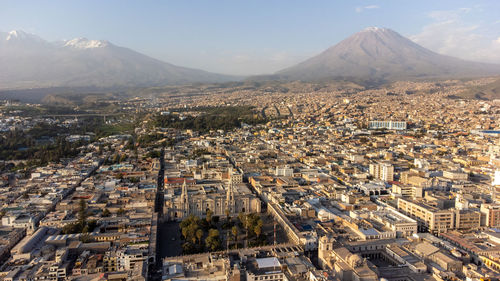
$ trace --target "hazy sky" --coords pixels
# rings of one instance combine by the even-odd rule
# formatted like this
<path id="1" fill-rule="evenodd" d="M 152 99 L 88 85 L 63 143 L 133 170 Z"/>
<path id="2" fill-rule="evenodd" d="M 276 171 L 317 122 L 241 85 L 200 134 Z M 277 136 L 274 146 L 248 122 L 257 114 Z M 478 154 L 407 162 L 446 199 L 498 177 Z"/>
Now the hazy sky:
<path id="1" fill-rule="evenodd" d="M 30 1 L 16 0 L 10 1 L 0 0 L 0 32 L 18 29 L 36 34 L 50 41 L 80 37 L 92 39 L 103 39 L 177 65 L 193 67 L 215 72 L 231 74 L 257 74 L 270 73 L 292 65 L 320 52 L 356 32 L 370 26 L 388 27 L 437 52 L 467 59 L 500 63 L 500 0 L 467 1 L 463 0 L 410 0 L 346 1 L 336 0 L 315 1 L 273 0 L 226 0 L 131 1 L 121 0 L 110 1 L 102 0 L 36 0 Z"/>

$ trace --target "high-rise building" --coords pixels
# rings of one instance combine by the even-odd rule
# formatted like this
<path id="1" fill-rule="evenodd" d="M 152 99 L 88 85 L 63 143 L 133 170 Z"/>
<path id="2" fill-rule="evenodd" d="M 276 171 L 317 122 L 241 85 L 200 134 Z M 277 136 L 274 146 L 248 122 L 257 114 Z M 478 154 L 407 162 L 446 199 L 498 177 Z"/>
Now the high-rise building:
<path id="1" fill-rule="evenodd" d="M 375 178 L 378 179 L 385 181 L 393 181 L 394 179 L 394 168 L 390 163 L 384 162 L 382 163 L 370 164 L 369 169 L 370 174 Z"/>
<path id="2" fill-rule="evenodd" d="M 484 225 L 488 227 L 500 227 L 500 204 L 482 204 L 480 210 L 480 212 L 483 214 L 484 220 L 483 226 Z"/>

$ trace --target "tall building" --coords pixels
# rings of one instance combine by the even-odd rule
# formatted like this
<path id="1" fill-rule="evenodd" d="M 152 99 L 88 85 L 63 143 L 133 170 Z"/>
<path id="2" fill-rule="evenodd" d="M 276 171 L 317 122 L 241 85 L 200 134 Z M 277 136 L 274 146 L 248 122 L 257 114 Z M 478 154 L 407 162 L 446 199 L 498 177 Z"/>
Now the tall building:
<path id="1" fill-rule="evenodd" d="M 483 214 L 484 220 L 483 226 L 484 225 L 488 227 L 500 227 L 500 204 L 482 204 L 480 210 L 480 212 Z"/>
<path id="2" fill-rule="evenodd" d="M 464 230 L 479 229 L 480 227 L 481 216 L 480 212 L 475 211 L 471 210 L 455 210 L 455 228 L 460 230 Z"/>
<path id="3" fill-rule="evenodd" d="M 184 217 L 188 216 L 188 211 L 190 210 L 189 203 L 189 196 L 186 182 L 185 180 L 182 186 L 181 201 L 181 202 L 180 206 L 182 211 L 182 217 Z"/>
<path id="4" fill-rule="evenodd" d="M 384 162 L 382 163 L 370 164 L 369 167 L 369 171 L 372 176 L 377 179 L 379 179 L 385 181 L 393 181 L 394 179 L 394 168 L 390 163 Z"/>

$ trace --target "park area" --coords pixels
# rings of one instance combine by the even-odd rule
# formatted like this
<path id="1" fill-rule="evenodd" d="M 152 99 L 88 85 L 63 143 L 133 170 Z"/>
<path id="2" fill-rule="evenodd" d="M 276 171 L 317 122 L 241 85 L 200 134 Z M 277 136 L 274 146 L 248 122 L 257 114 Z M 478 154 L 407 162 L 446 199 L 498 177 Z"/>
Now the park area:
<path id="1" fill-rule="evenodd" d="M 237 249 L 269 245 L 274 243 L 276 237 L 276 243 L 282 243 L 287 242 L 286 236 L 280 225 L 276 223 L 276 235 L 273 218 L 267 214 L 245 214 L 241 213 L 237 216 L 228 218 L 221 218 L 216 216 L 212 216 L 209 212 L 205 218 L 200 218 L 193 215 L 189 216 L 180 222 L 167 221 L 161 224 L 159 236 L 160 257 L 169 257 L 190 254 L 219 251 L 229 249 Z"/>

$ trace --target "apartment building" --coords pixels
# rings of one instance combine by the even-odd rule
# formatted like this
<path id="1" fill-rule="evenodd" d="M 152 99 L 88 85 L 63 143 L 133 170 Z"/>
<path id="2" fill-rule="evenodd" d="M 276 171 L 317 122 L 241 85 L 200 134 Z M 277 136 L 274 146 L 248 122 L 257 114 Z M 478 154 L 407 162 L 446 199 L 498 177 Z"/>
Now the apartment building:
<path id="1" fill-rule="evenodd" d="M 455 213 L 455 228 L 460 230 L 479 229 L 481 220 L 481 216 L 480 212 L 469 210 L 456 210 Z"/>
<path id="2" fill-rule="evenodd" d="M 480 211 L 483 215 L 484 219 L 484 225 L 488 226 L 489 227 L 500 227 L 500 204 L 482 204 L 480 210 Z"/>
<path id="3" fill-rule="evenodd" d="M 382 180 L 387 182 L 389 181 L 393 181 L 394 179 L 394 168 L 391 164 L 387 162 L 383 162 L 383 163 L 370 164 L 369 167 L 369 172 L 374 178 Z"/>
<path id="4" fill-rule="evenodd" d="M 429 232 L 436 233 L 445 232 L 449 230 L 454 229 L 455 225 L 455 213 L 451 210 L 442 210 L 424 203 L 400 198 L 398 200 L 398 209 L 411 217 L 416 219 L 419 223 L 421 228 L 428 230 Z"/>

